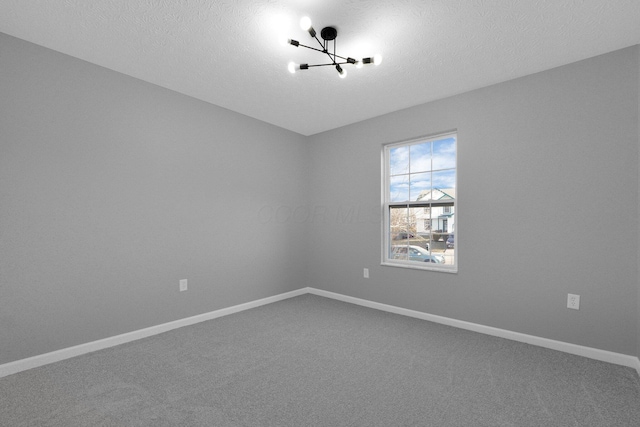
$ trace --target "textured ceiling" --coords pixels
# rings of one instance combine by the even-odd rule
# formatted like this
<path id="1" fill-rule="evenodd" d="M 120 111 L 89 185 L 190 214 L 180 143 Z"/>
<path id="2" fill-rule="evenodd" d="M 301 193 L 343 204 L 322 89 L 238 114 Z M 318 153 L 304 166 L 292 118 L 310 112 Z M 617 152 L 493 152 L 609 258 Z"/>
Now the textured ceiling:
<path id="1" fill-rule="evenodd" d="M 305 135 L 317 133 L 411 106 L 526 75 L 640 43 L 640 0 L 224 0 L 1 0 L 0 5 L 0 31 Z M 292 38 L 309 45 L 316 43 L 297 24 L 302 15 L 309 15 L 318 34 L 325 25 L 338 28 L 337 54 L 357 58 L 380 53 L 385 57 L 381 66 L 347 67 L 348 77 L 340 80 L 334 68 L 325 67 L 289 74 L 287 62 L 326 62 L 321 54 L 279 43 L 282 38 Z"/>

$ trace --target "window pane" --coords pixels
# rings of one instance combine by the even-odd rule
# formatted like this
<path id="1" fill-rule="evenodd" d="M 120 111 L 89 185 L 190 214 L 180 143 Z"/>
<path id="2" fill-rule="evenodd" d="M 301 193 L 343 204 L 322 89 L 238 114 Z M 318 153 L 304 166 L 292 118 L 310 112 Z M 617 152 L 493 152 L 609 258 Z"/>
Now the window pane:
<path id="1" fill-rule="evenodd" d="M 450 169 L 455 168 L 456 162 L 456 154 L 455 137 L 445 139 L 436 141 L 433 142 L 433 170 Z"/>
<path id="2" fill-rule="evenodd" d="M 429 239 L 428 234 L 430 233 L 432 221 L 431 216 L 431 209 L 426 209 L 421 207 L 419 208 L 412 208 L 412 213 L 416 218 L 416 230 L 417 234 Z"/>
<path id="3" fill-rule="evenodd" d="M 409 175 L 401 175 L 397 176 L 392 176 L 390 179 L 390 188 L 389 186 L 390 193 L 389 197 L 391 202 L 401 202 L 409 200 L 409 190 L 410 186 L 409 179 Z"/>
<path id="4" fill-rule="evenodd" d="M 433 172 L 432 178 L 433 180 L 433 188 L 440 190 L 451 198 L 455 198 L 455 192 L 456 174 L 455 170 L 447 170 L 445 171 Z M 440 200 L 443 196 L 443 195 L 434 191 L 433 196 L 433 200 Z M 453 191 L 446 191 L 451 190 Z"/>
<path id="5" fill-rule="evenodd" d="M 409 173 L 409 148 L 407 145 L 402 147 L 392 148 L 390 151 L 389 163 L 390 171 L 390 175 L 394 175 L 403 174 Z"/>
<path id="6" fill-rule="evenodd" d="M 415 216 L 407 207 L 390 207 L 390 219 L 389 223 L 390 229 L 390 237 L 393 244 L 407 244 L 407 240 L 411 238 L 415 234 L 416 230 Z"/>
<path id="7" fill-rule="evenodd" d="M 427 192 L 431 189 L 431 172 L 425 173 L 418 173 L 410 175 L 410 191 L 409 200 L 413 201 L 420 200 L 420 196 Z"/>
<path id="8" fill-rule="evenodd" d="M 389 231 L 390 240 L 389 251 L 389 258 L 394 259 L 407 259 L 407 252 L 409 241 L 415 233 L 415 231 L 409 211 L 406 207 L 401 208 L 391 207 L 389 211 L 389 216 L 390 220 L 389 225 L 390 230 Z"/>
<path id="9" fill-rule="evenodd" d="M 447 251 L 443 253 L 444 260 L 444 264 L 450 266 L 454 264 L 455 249 L 451 248 L 446 250 Z"/>
<path id="10" fill-rule="evenodd" d="M 416 144 L 410 146 L 410 172 L 413 173 L 420 172 L 424 172 L 432 170 L 431 159 L 431 142 Z"/>
<path id="11" fill-rule="evenodd" d="M 424 231 L 424 208 L 390 207 L 390 228 L 389 233 L 390 239 L 389 258 L 410 261 L 415 261 L 424 262 L 428 255 L 429 241 L 429 233 Z"/>

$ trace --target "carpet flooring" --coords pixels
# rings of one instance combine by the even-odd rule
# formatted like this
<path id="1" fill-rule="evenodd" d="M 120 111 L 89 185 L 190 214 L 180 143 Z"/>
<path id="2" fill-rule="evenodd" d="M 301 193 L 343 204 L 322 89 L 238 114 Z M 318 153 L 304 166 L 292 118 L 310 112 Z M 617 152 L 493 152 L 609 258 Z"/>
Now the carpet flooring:
<path id="1" fill-rule="evenodd" d="M 640 380 L 635 370 L 628 368 L 312 295 L 304 295 L 1 378 L 0 379 L 0 426 L 281 426 L 640 426 Z"/>

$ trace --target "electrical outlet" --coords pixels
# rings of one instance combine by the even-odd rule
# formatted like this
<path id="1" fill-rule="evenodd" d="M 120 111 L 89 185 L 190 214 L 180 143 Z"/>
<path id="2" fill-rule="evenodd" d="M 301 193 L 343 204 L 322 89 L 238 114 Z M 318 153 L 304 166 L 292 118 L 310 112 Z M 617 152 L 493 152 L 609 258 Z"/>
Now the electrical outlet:
<path id="1" fill-rule="evenodd" d="M 580 302 L 580 295 L 570 294 L 568 294 L 567 303 L 567 308 L 578 310 L 579 310 Z"/>
<path id="2" fill-rule="evenodd" d="M 369 278 L 369 270 L 368 268 L 364 268 L 363 271 L 363 277 L 365 278 Z"/>
<path id="3" fill-rule="evenodd" d="M 179 282 L 179 288 L 180 292 L 185 291 L 188 289 L 188 283 L 187 279 L 181 279 Z"/>

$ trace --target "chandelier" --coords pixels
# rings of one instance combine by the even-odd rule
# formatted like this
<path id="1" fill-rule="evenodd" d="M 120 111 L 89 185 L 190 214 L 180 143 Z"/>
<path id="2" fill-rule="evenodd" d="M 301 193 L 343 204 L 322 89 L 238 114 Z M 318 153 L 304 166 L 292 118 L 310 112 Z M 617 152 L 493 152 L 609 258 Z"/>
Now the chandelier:
<path id="1" fill-rule="evenodd" d="M 344 57 L 336 54 L 336 45 L 337 29 L 333 27 L 326 27 L 321 30 L 320 35 L 323 41 L 318 38 L 316 32 L 312 26 L 310 18 L 304 16 L 300 21 L 300 25 L 302 29 L 309 32 L 310 36 L 316 40 L 322 49 L 316 48 L 302 44 L 298 40 L 289 39 L 288 43 L 296 47 L 302 47 L 320 52 L 327 55 L 331 62 L 320 64 L 297 64 L 291 61 L 288 65 L 289 72 L 294 73 L 298 70 L 306 70 L 312 67 L 330 66 L 334 66 L 342 79 L 348 74 L 345 69 L 341 66 L 347 64 L 352 64 L 359 68 L 366 64 L 380 65 L 382 59 L 381 55 L 377 55 L 359 60 L 349 57 Z M 333 40 L 333 48 L 331 53 L 329 49 Z"/>

